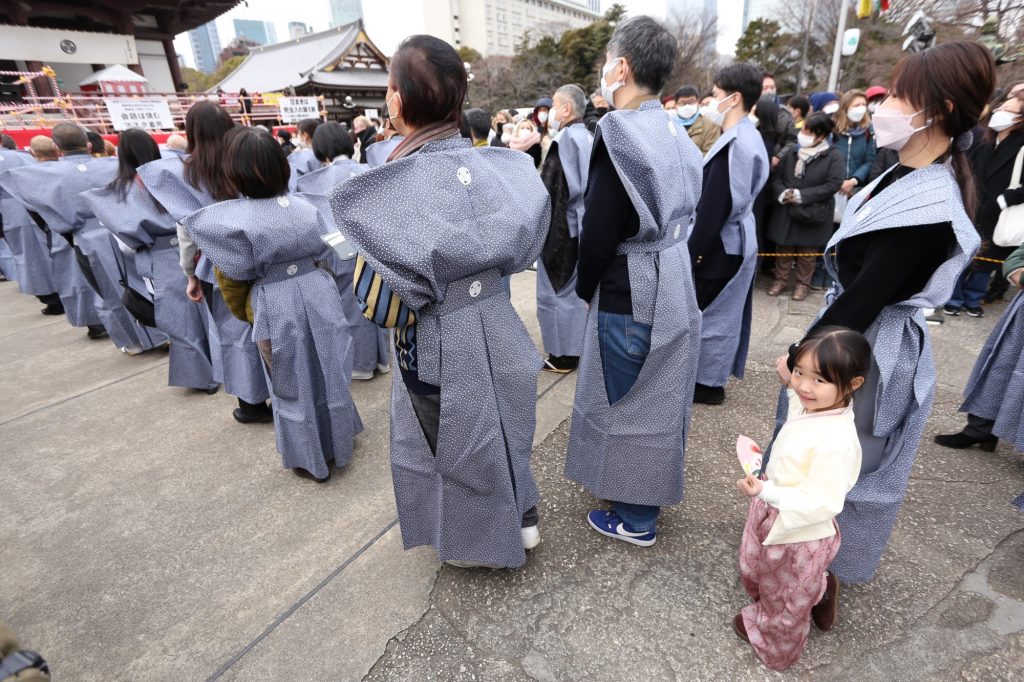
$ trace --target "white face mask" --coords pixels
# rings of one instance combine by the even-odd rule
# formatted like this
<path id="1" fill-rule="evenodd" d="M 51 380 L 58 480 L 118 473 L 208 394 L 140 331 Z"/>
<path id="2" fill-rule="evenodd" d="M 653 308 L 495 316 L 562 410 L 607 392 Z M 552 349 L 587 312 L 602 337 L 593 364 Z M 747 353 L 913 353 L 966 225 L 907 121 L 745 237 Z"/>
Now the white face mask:
<path id="1" fill-rule="evenodd" d="M 860 106 L 852 107 L 847 111 L 847 116 L 848 120 L 854 123 L 858 123 L 863 120 L 867 111 L 867 107 L 863 105 Z"/>
<path id="2" fill-rule="evenodd" d="M 610 85 L 606 84 L 606 77 L 610 71 L 612 71 L 621 58 L 616 58 L 605 65 L 602 70 L 602 75 L 600 80 L 601 94 L 610 107 L 614 107 L 614 93 L 624 85 L 624 81 L 620 80 Z"/>
<path id="3" fill-rule="evenodd" d="M 815 136 L 808 133 L 802 132 L 798 134 L 797 139 L 798 143 L 801 148 L 806 148 L 814 146 L 815 142 Z"/>
<path id="4" fill-rule="evenodd" d="M 400 117 L 400 115 L 393 113 L 391 109 L 390 104 L 398 95 L 396 91 L 390 99 L 386 99 L 385 105 L 388 112 L 389 117 L 393 120 Z"/>
<path id="5" fill-rule="evenodd" d="M 502 133 L 501 138 L 502 143 L 506 144 L 507 145 L 510 141 L 512 139 L 512 135 L 508 133 Z"/>
<path id="6" fill-rule="evenodd" d="M 547 122 L 549 117 L 548 112 L 542 112 L 538 113 L 538 119 L 541 124 L 543 124 Z"/>
<path id="7" fill-rule="evenodd" d="M 873 115 L 878 109 L 881 103 L 877 101 L 869 104 L 867 106 L 868 111 Z"/>
<path id="8" fill-rule="evenodd" d="M 904 114 L 893 108 L 881 108 L 876 112 L 873 122 L 877 146 L 881 148 L 887 148 L 897 151 L 902 149 L 914 134 L 931 126 L 933 121 L 929 118 L 922 127 L 913 128 L 913 118 L 924 111 L 923 109 L 912 114 Z"/>
<path id="9" fill-rule="evenodd" d="M 683 105 L 677 108 L 676 113 L 678 117 L 684 120 L 689 120 L 695 117 L 699 112 L 699 107 L 695 104 L 689 104 L 687 105 Z"/>
<path id="10" fill-rule="evenodd" d="M 992 115 L 988 127 L 997 132 L 1002 132 L 1018 122 L 1020 115 L 1006 110 L 997 110 Z"/>
<path id="11" fill-rule="evenodd" d="M 557 109 L 552 109 L 550 115 L 547 119 L 549 130 L 554 133 L 558 131 L 561 125 L 561 122 L 557 114 L 558 114 Z M 542 123 L 545 119 L 541 118 Z M 542 118 L 545 115 L 541 114 Z"/>
<path id="12" fill-rule="evenodd" d="M 720 111 L 720 107 L 722 102 L 714 98 L 712 98 L 707 105 L 703 115 L 720 128 L 723 124 L 727 113 L 737 105 L 731 105 L 724 111 Z M 726 99 L 732 96 L 730 94 Z"/>

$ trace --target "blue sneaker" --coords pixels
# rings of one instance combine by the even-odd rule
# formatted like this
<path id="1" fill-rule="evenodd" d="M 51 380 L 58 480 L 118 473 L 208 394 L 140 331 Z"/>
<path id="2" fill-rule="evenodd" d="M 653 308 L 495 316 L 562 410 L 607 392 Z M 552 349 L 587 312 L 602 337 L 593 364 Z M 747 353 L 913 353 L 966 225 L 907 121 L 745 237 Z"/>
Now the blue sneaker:
<path id="1" fill-rule="evenodd" d="M 646 547 L 654 545 L 656 541 L 656 530 L 634 532 L 614 511 L 595 510 L 588 513 L 587 521 L 592 528 L 603 535 L 639 546 Z"/>

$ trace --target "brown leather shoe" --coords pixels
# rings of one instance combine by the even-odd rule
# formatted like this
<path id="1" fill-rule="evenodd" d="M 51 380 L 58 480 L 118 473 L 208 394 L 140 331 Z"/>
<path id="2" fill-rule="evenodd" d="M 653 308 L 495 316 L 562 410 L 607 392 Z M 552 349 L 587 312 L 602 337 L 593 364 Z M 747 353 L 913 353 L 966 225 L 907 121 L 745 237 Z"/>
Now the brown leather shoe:
<path id="1" fill-rule="evenodd" d="M 809 293 L 809 288 L 804 285 L 797 285 L 792 296 L 792 300 L 797 301 L 804 301 L 808 297 Z"/>
<path id="2" fill-rule="evenodd" d="M 767 291 L 767 295 L 773 297 L 778 296 L 787 288 L 787 283 L 784 281 L 775 280 Z"/>
<path id="3" fill-rule="evenodd" d="M 840 588 L 839 580 L 830 570 L 826 575 L 826 589 L 821 601 L 812 608 L 811 613 L 813 622 L 822 632 L 828 632 L 834 627 L 837 621 L 838 599 Z"/>
<path id="4" fill-rule="evenodd" d="M 737 614 L 734 618 L 732 622 L 733 629 L 737 636 L 744 641 L 749 643 L 749 637 L 748 637 L 743 619 L 742 614 Z"/>

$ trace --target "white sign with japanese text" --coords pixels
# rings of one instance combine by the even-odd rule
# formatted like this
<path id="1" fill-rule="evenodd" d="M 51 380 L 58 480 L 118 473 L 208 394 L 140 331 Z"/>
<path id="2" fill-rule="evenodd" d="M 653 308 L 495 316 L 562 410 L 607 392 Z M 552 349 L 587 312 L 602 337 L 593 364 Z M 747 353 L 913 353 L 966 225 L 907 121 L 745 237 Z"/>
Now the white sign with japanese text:
<path id="1" fill-rule="evenodd" d="M 280 110 L 282 122 L 286 124 L 295 123 L 307 118 L 319 118 L 319 110 L 317 98 L 313 97 L 282 97 L 280 100 Z"/>
<path id="2" fill-rule="evenodd" d="M 162 129 L 173 129 L 174 125 L 172 115 L 166 100 L 158 97 L 148 97 L 146 98 L 104 98 L 111 120 L 116 131 L 122 131 L 135 127 L 151 130 Z"/>

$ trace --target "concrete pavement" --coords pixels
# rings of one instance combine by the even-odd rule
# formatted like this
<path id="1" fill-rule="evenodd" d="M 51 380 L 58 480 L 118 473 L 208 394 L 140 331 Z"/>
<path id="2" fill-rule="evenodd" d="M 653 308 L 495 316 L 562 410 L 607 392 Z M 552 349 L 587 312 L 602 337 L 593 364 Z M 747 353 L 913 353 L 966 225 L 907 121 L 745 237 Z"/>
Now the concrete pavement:
<path id="1" fill-rule="evenodd" d="M 319 486 L 282 470 L 270 426 L 239 426 L 231 418 L 232 399 L 166 387 L 166 353 L 124 357 L 107 341 L 89 341 L 61 319 L 40 317 L 38 303 L 2 282 L 0 299 L 0 616 L 15 628 L 26 646 L 42 651 L 60 680 L 689 680 L 775 679 L 729 629 L 729 618 L 746 602 L 736 574 L 736 552 L 746 507 L 733 488 L 738 473 L 732 446 L 738 432 L 766 442 L 771 430 L 776 387 L 771 361 L 806 327 L 818 304 L 755 296 L 755 328 L 747 380 L 733 383 L 724 407 L 695 409 L 688 453 L 686 501 L 664 513 L 657 546 L 646 550 L 604 539 L 586 528 L 582 518 L 594 501 L 561 474 L 576 375 L 541 376 L 534 466 L 544 497 L 540 510 L 543 541 L 522 571 L 440 569 L 431 549 L 401 550 L 387 456 L 388 376 L 352 386 L 365 426 L 352 463 Z M 959 429 L 958 395 L 1001 305 L 981 319 L 955 318 L 932 330 L 940 381 L 935 406 L 904 508 L 876 581 L 843 590 L 840 626 L 828 636 L 813 632 L 805 657 L 786 676 L 803 679 L 1024 679 L 1024 516 L 1008 503 L 1024 486 L 1024 458 L 1004 444 L 994 454 L 946 451 L 929 443 L 933 433 Z M 532 272 L 514 277 L 514 300 L 536 340 Z"/>

